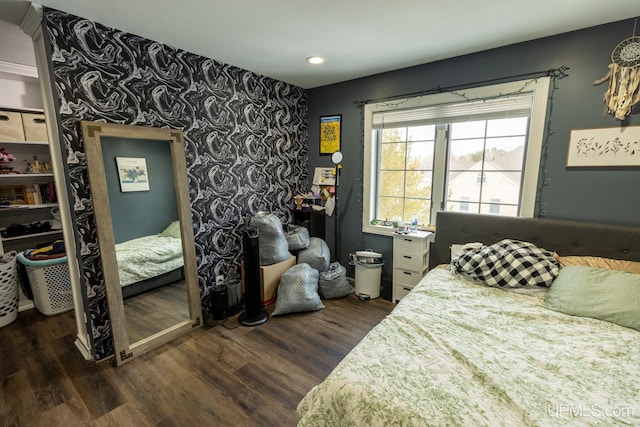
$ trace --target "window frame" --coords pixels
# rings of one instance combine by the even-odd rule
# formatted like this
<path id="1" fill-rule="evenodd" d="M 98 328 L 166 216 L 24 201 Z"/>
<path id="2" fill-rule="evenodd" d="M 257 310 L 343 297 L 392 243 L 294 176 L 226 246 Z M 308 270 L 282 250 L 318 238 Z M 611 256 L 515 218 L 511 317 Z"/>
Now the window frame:
<path id="1" fill-rule="evenodd" d="M 530 93 L 533 97 L 524 164 L 522 189 L 519 202 L 521 217 L 533 217 L 534 213 L 542 146 L 546 128 L 546 116 L 551 77 L 543 77 L 531 80 L 523 80 L 461 90 L 457 93 L 447 92 L 413 97 L 396 101 L 369 103 L 364 106 L 364 132 L 362 232 L 383 235 L 393 235 L 394 228 L 371 225 L 370 221 L 374 219 L 376 199 L 376 176 L 379 157 L 378 146 L 373 137 L 373 113 L 395 109 L 400 105 L 405 109 L 425 107 L 441 104 L 448 104 L 462 101 L 460 93 L 470 100 L 496 97 L 517 93 Z M 446 159 L 446 144 L 439 143 L 436 139 L 432 185 L 432 219 L 441 208 L 435 204 L 442 199 L 446 174 L 441 159 Z"/>

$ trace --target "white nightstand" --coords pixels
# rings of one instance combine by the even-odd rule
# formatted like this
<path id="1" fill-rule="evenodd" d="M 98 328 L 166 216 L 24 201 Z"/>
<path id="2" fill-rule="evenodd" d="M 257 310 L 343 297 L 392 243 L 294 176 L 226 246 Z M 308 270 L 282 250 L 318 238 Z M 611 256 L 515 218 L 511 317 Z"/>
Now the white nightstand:
<path id="1" fill-rule="evenodd" d="M 393 242 L 393 289 L 392 294 L 393 302 L 396 303 L 409 293 L 426 273 L 428 268 L 429 243 L 433 237 L 433 232 L 418 231 L 410 234 L 395 234 Z"/>

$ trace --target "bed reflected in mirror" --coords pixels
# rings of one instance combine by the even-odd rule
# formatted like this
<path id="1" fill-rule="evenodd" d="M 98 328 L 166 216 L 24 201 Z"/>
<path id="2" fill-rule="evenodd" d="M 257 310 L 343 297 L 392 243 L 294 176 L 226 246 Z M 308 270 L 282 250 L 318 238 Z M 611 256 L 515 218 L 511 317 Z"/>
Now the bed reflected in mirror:
<path id="1" fill-rule="evenodd" d="M 195 262 L 195 251 L 190 213 L 182 132 L 174 130 L 87 122 L 83 122 L 88 167 L 100 244 L 100 249 L 118 364 L 174 338 L 201 323 L 201 312 Z"/>

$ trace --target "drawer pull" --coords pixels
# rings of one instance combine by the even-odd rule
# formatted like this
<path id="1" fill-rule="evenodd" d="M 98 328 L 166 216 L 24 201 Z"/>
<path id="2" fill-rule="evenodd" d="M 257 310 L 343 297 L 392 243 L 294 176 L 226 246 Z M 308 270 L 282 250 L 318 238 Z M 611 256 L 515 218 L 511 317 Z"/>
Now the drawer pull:
<path id="1" fill-rule="evenodd" d="M 403 274 L 408 275 L 412 275 L 412 273 L 410 272 L 404 271 Z"/>
<path id="2" fill-rule="evenodd" d="M 411 291 L 412 289 L 413 288 L 403 287 L 403 290 L 407 291 Z"/>
<path id="3" fill-rule="evenodd" d="M 5 115 L 0 115 L 0 121 L 9 121 L 9 117 Z"/>
<path id="4" fill-rule="evenodd" d="M 413 240 L 409 238 L 405 238 L 402 240 L 409 242 L 413 242 Z"/>
<path id="5" fill-rule="evenodd" d="M 39 124 L 45 124 L 46 122 L 46 120 L 41 118 L 34 118 L 33 121 L 34 123 Z"/>
<path id="6" fill-rule="evenodd" d="M 402 256 L 406 259 L 412 259 L 412 257 L 407 255 Z"/>

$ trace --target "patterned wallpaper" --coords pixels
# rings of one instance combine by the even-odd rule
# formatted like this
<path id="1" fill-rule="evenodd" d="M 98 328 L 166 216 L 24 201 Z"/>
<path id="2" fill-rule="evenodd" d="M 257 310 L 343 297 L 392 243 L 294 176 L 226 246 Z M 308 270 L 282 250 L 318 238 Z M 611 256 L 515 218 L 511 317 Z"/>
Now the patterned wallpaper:
<path id="1" fill-rule="evenodd" d="M 307 94 L 303 89 L 247 71 L 51 9 L 45 9 L 45 23 L 50 45 L 54 79 L 69 173 L 69 182 L 83 283 L 88 308 L 94 357 L 99 360 L 114 353 L 106 296 L 80 126 L 81 119 L 148 126 L 179 128 L 184 132 L 188 176 L 201 296 L 206 296 L 215 276 L 221 274 L 228 278 L 238 278 L 243 228 L 257 210 L 272 211 L 284 221 L 289 221 L 288 207 L 294 194 L 306 187 L 307 155 Z"/>

